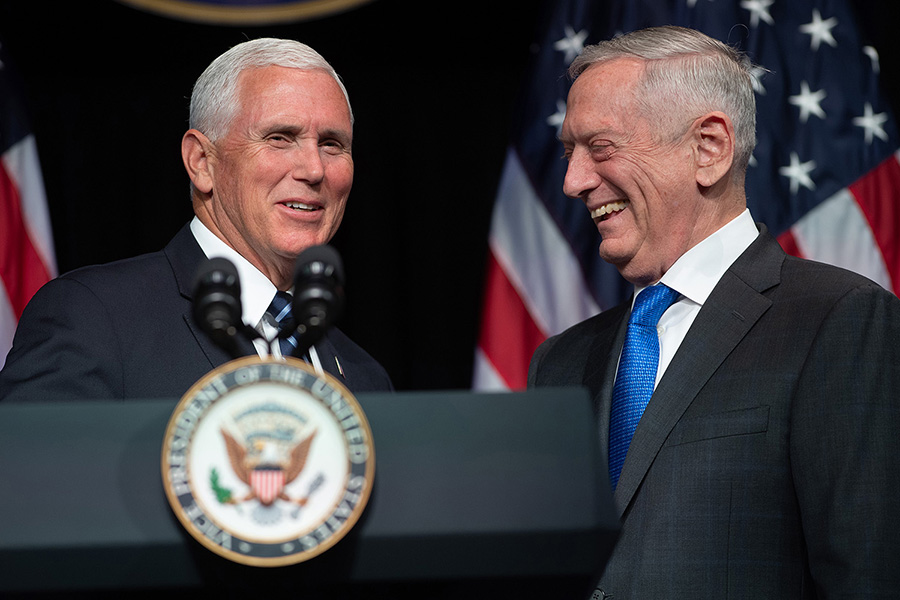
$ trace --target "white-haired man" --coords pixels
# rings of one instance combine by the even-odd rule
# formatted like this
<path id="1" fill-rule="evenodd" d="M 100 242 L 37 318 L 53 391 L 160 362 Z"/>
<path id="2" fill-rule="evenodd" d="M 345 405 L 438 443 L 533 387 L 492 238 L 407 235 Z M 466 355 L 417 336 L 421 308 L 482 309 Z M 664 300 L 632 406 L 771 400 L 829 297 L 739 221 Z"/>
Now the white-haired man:
<path id="1" fill-rule="evenodd" d="M 900 300 L 870 281 L 841 269 L 788 257 L 762 226 L 756 227 L 746 207 L 744 177 L 755 142 L 755 108 L 748 61 L 741 53 L 698 32 L 673 26 L 634 32 L 586 49 L 570 68 L 574 77 L 561 136 L 568 162 L 564 193 L 585 203 L 601 235 L 599 254 L 635 286 L 633 299 L 546 341 L 533 356 L 528 380 L 531 386 L 585 385 L 597 404 L 601 447 L 608 450 L 608 475 L 622 523 L 621 536 L 593 596 L 621 600 L 672 598 L 784 599 L 893 597 L 900 588 L 900 434 Z"/>
<path id="2" fill-rule="evenodd" d="M 192 316 L 193 281 L 198 267 L 209 257 L 225 257 L 235 264 L 240 277 L 243 320 L 252 327 L 276 327 L 267 313 L 277 292 L 290 291 L 296 258 L 305 248 L 329 242 L 341 223 L 353 179 L 352 114 L 346 90 L 332 67 L 314 49 L 293 40 L 257 39 L 236 46 L 213 61 L 196 82 L 191 101 L 190 127 L 182 140 L 182 157 L 190 179 L 195 216 L 162 251 L 118 262 L 76 270 L 50 282 L 36 294 L 22 315 L 12 347 L 0 377 L 0 400 L 179 397 L 208 371 L 231 358 L 202 331 Z M 309 352 L 313 365 L 334 375 L 353 392 L 393 389 L 387 373 L 374 359 L 334 327 Z M 267 353 L 264 343 L 257 351 Z"/>

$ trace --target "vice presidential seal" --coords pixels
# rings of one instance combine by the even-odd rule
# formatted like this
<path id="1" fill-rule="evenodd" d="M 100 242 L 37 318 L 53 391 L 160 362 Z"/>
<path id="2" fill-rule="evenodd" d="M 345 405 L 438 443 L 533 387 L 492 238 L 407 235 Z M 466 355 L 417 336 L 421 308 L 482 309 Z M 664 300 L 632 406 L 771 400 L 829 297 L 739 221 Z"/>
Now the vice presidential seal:
<path id="1" fill-rule="evenodd" d="M 162 476 L 168 500 L 181 523 L 192 536 L 215 553 L 239 563 L 258 566 L 277 566 L 301 562 L 320 554 L 342 539 L 358 520 L 368 500 L 374 476 L 374 452 L 371 432 L 363 411 L 348 390 L 328 374 L 316 374 L 311 367 L 299 359 L 274 360 L 249 357 L 229 362 L 198 381 L 182 398 L 171 417 L 165 435 L 162 454 Z"/>

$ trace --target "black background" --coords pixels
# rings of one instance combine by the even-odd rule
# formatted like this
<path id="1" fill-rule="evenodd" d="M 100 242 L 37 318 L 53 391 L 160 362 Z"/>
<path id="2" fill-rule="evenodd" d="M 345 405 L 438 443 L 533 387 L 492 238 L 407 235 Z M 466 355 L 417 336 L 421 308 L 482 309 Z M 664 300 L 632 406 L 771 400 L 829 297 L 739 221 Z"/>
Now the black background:
<path id="1" fill-rule="evenodd" d="M 420 1 L 378 0 L 339 14 L 278 26 L 210 25 L 158 16 L 109 0 L 55 2 L 0 0 L 0 39 L 22 81 L 43 170 L 60 273 L 88 264 L 106 262 L 161 248 L 192 215 L 187 178 L 180 158 L 180 140 L 187 127 L 188 100 L 194 80 L 217 55 L 246 39 L 267 36 L 294 38 L 312 46 L 329 60 L 347 84 L 356 119 L 354 138 L 355 180 L 344 222 L 334 242 L 344 259 L 349 307 L 339 326 L 383 363 L 399 389 L 456 389 L 469 387 L 476 340 L 490 216 L 519 92 L 546 8 L 542 0 L 492 2 L 488 0 Z M 899 115 L 897 24 L 900 8 L 887 0 L 854 0 L 865 40 L 880 52 L 883 87 Z"/>

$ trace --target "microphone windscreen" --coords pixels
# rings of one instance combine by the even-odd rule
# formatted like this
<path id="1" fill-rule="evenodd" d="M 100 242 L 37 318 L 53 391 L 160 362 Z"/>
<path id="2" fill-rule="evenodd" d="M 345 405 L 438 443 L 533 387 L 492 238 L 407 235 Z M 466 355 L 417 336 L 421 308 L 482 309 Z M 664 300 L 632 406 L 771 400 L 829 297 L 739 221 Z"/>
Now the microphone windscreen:
<path id="1" fill-rule="evenodd" d="M 294 281 L 294 292 L 292 306 L 294 337 L 297 343 L 294 352 L 294 356 L 302 356 L 311 345 L 315 344 L 335 321 L 342 311 L 344 302 L 343 279 L 343 266 L 339 255 L 335 249 L 326 245 L 309 247 L 299 255 L 295 264 Z"/>
<path id="2" fill-rule="evenodd" d="M 222 257 L 215 257 L 201 264 L 194 278 L 193 312 L 195 320 L 202 329 L 220 343 L 224 342 L 224 337 L 232 337 L 241 322 L 241 294 L 239 278 L 236 268 L 232 262 Z"/>
<path id="3" fill-rule="evenodd" d="M 340 255 L 331 245 L 316 245 L 308 248 L 301 253 L 296 260 L 294 278 L 295 285 L 302 282 L 305 278 L 318 276 L 333 277 L 339 285 L 343 285 L 344 277 L 342 261 Z"/>

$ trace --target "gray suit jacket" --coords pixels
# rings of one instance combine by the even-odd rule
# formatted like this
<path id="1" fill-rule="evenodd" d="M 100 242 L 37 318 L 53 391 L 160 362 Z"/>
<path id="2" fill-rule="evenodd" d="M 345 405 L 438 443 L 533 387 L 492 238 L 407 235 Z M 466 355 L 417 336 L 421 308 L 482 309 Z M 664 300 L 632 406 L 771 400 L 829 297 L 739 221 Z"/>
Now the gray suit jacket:
<path id="1" fill-rule="evenodd" d="M 900 598 L 900 299 L 862 277 L 834 267 L 787 256 L 765 230 L 726 273 L 704 305 L 654 393 L 634 435 L 613 499 L 622 518 L 622 534 L 598 586 L 616 600 L 675 598 L 721 599 Z M 612 387 L 630 305 L 625 303 L 546 341 L 534 354 L 529 375 L 529 386 L 584 385 L 595 399 L 602 447 L 607 448 Z"/>
<path id="2" fill-rule="evenodd" d="M 12 348 L 0 376 L 0 400 L 61 400 L 76 399 L 179 398 L 203 375 L 232 358 L 212 342 L 192 319 L 193 282 L 197 269 L 206 258 L 186 224 L 162 251 L 68 273 L 44 285 L 27 306 L 18 325 Z M 316 346 L 324 368 L 354 393 L 392 390 L 390 379 L 382 366 L 335 327 Z"/>

